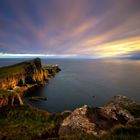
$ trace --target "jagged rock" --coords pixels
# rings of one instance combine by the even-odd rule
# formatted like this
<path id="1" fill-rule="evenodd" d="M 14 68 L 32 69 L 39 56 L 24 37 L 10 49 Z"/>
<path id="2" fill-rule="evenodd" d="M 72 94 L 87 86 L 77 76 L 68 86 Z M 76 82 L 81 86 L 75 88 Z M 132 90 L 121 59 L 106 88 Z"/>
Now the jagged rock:
<path id="1" fill-rule="evenodd" d="M 117 124 L 126 124 L 129 122 L 133 122 L 135 119 L 129 112 L 121 106 L 128 105 L 136 103 L 132 100 L 124 96 L 116 96 L 106 105 L 102 107 L 98 108 L 93 108 L 89 107 L 86 105 L 80 108 L 75 109 L 66 119 L 64 119 L 60 127 L 59 134 L 61 136 L 70 135 L 74 135 L 78 133 L 84 133 L 96 135 L 102 135 L 107 133 L 111 128 Z"/>
<path id="2" fill-rule="evenodd" d="M 120 123 L 125 123 L 129 121 L 134 121 L 134 117 L 124 108 L 128 106 L 137 104 L 134 100 L 125 96 L 119 95 L 116 96 L 114 96 L 111 101 L 107 103 L 104 107 L 101 108 L 103 112 L 107 112 L 105 113 L 107 114 L 112 118 L 118 121 L 120 121 Z"/>
<path id="3" fill-rule="evenodd" d="M 84 133 L 96 135 L 101 135 L 106 133 L 108 129 L 116 124 L 116 120 L 111 119 L 110 117 L 103 112 L 102 112 L 100 108 L 91 108 L 86 105 L 73 111 L 71 115 L 66 118 L 62 123 L 59 131 L 59 135 L 63 136 L 64 135 L 73 135 L 79 133 Z"/>
<path id="4" fill-rule="evenodd" d="M 84 132 L 91 133 L 92 131 L 95 135 L 96 134 L 95 129 L 96 129 L 95 125 L 91 122 L 89 120 L 86 115 L 87 115 L 88 110 L 89 110 L 88 106 L 84 105 L 86 106 L 84 106 L 81 108 L 76 109 L 72 114 L 65 119 L 61 125 L 59 132 L 59 133 L 61 136 L 67 134 L 65 135 L 69 135 L 81 132 L 81 133 Z"/>
<path id="5" fill-rule="evenodd" d="M 121 95 L 117 95 L 113 97 L 110 102 L 109 102 L 105 105 L 108 106 L 110 104 L 115 104 L 116 105 L 117 104 L 122 107 L 127 107 L 125 106 L 137 104 L 134 100 L 125 96 Z"/>
<path id="6" fill-rule="evenodd" d="M 101 108 L 101 111 L 105 113 L 111 117 L 109 118 L 111 118 L 123 124 L 127 123 L 126 122 L 134 120 L 134 117 L 126 110 L 117 104 L 110 104 L 107 106 L 105 106 Z"/>

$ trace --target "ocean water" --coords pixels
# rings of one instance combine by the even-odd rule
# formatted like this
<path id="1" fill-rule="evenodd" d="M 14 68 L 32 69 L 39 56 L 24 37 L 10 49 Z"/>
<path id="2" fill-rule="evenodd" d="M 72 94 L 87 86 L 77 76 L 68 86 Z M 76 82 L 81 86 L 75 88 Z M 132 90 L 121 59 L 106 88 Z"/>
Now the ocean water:
<path id="1" fill-rule="evenodd" d="M 140 100 L 140 60 L 100 60 L 66 59 L 42 59 L 42 65 L 51 64 L 58 64 L 62 71 L 58 73 L 55 77 L 50 80 L 48 84 L 42 88 L 30 94 L 30 96 L 43 96 L 47 97 L 47 101 L 41 101 L 37 102 L 29 100 L 28 96 L 25 97 L 26 101 L 33 106 L 42 109 L 46 110 L 50 112 L 60 112 L 66 110 L 72 110 L 78 107 L 80 107 L 86 104 L 90 106 L 102 106 L 114 96 L 119 94 L 128 96 L 134 99 L 139 102 Z M 8 65 L 23 61 L 23 59 L 0 59 L 0 66 Z"/>

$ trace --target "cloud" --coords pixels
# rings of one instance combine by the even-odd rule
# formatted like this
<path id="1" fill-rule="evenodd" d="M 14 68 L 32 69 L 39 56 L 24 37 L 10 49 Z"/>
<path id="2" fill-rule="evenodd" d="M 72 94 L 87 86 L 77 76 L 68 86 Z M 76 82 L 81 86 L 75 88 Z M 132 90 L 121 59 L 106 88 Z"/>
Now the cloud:
<path id="1" fill-rule="evenodd" d="M 138 0 L 101 0 L 103 1 L 95 0 L 58 0 L 60 1 L 52 0 L 26 0 L 22 1 L 16 0 L 13 1 L 9 0 L 0 1 L 0 52 L 7 53 L 14 53 L 21 54 L 19 53 L 32 54 L 59 54 L 63 55 L 68 54 L 76 54 L 81 56 L 110 57 L 114 57 L 133 52 L 139 51 L 140 27 L 140 11 L 139 7 L 140 1 Z"/>
<path id="2" fill-rule="evenodd" d="M 121 56 L 119 56 L 119 58 L 124 59 L 132 59 L 137 60 L 138 59 L 139 61 L 140 57 L 140 51 L 138 50 L 136 51 L 131 51 Z"/>

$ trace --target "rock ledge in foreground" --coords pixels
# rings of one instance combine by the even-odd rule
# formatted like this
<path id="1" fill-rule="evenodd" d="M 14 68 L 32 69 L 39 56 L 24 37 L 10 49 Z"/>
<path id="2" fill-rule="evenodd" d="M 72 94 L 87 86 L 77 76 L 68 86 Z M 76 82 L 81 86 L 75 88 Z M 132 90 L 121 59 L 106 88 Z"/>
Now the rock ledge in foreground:
<path id="1" fill-rule="evenodd" d="M 59 135 L 63 136 L 70 135 L 80 134 L 81 133 L 92 134 L 96 136 L 102 135 L 107 133 L 112 127 L 118 124 L 122 124 L 124 125 L 128 123 L 129 122 L 134 122 L 135 120 L 134 116 L 129 113 L 124 107 L 127 107 L 125 106 L 136 104 L 132 99 L 128 98 L 125 96 L 117 95 L 119 96 L 115 96 L 109 103 L 102 107 L 98 108 L 92 108 L 85 105 L 83 107 L 75 109 L 66 119 L 64 119 L 60 127 L 59 131 Z"/>

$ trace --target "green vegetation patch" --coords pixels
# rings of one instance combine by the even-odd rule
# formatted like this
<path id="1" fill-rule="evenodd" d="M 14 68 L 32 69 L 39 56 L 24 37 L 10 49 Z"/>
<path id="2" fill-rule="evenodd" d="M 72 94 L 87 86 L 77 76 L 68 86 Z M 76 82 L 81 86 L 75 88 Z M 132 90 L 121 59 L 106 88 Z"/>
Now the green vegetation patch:
<path id="1" fill-rule="evenodd" d="M 16 75 L 17 73 L 21 73 L 25 71 L 26 68 L 28 68 L 28 74 L 30 74 L 31 73 L 32 75 L 32 70 L 36 70 L 35 69 L 37 70 L 41 68 L 42 67 L 41 64 L 41 60 L 38 58 L 35 59 L 31 60 L 32 61 L 27 61 L 19 63 L 14 65 L 2 67 L 0 69 L 0 78 L 4 78 L 12 75 Z"/>
<path id="2" fill-rule="evenodd" d="M 130 125 L 126 126 L 122 125 L 118 125 L 111 129 L 110 133 L 105 135 L 106 136 L 96 137 L 92 135 L 84 134 L 83 134 L 72 136 L 59 137 L 58 135 L 59 127 L 61 123 L 70 113 L 71 112 L 66 112 L 57 114 L 53 114 L 26 106 L 22 106 L 16 106 L 10 107 L 12 106 L 7 106 L 0 108 L 0 138 L 19 140 L 17 139 L 24 140 L 36 139 L 39 140 L 46 140 L 50 138 L 54 138 L 54 140 L 139 140 L 140 138 L 140 126 L 135 125 L 133 126 Z"/>
<path id="3" fill-rule="evenodd" d="M 80 135 L 76 136 L 72 136 L 62 137 L 58 139 L 57 138 L 55 139 L 52 140 L 139 140 L 140 137 L 133 136 L 129 135 L 113 135 L 100 137 L 96 137 L 92 135 Z"/>
<path id="4" fill-rule="evenodd" d="M 127 110 L 136 118 L 140 118 L 140 105 L 138 104 L 132 104 L 134 105 L 130 105 L 124 108 Z"/>
<path id="5" fill-rule="evenodd" d="M 0 90 L 0 98 L 5 98 L 11 96 L 11 95 L 15 94 L 15 92 L 7 90 Z"/>
<path id="6" fill-rule="evenodd" d="M 59 138 L 59 140 L 139 140 L 140 138 L 140 127 L 138 126 L 128 126 L 118 125 L 116 126 L 112 129 L 110 133 L 100 137 L 97 137 L 93 135 L 89 134 L 83 134 L 72 136 L 67 136 Z"/>
<path id="7" fill-rule="evenodd" d="M 134 125 L 135 126 L 129 125 L 126 126 L 122 125 L 118 125 L 116 126 L 111 130 L 111 134 L 116 135 L 126 135 L 137 136 L 138 137 L 139 136 L 140 138 L 140 126 Z"/>
<path id="8" fill-rule="evenodd" d="M 51 114 L 47 112 L 42 111 L 37 109 L 31 108 L 27 106 L 16 106 L 10 107 L 12 106 L 8 106 L 0 108 L 0 135 L 2 138 L 11 139 L 18 139 L 22 140 L 22 139 L 26 140 L 31 139 L 39 139 L 45 137 L 45 138 L 50 137 L 57 137 L 58 135 L 58 130 L 59 126 L 62 121 L 68 114 Z"/>
<path id="9" fill-rule="evenodd" d="M 0 68 L 0 78 L 3 78 L 14 74 L 22 72 L 24 69 L 28 64 L 27 62 L 24 62 L 10 66 L 8 66 Z"/>

